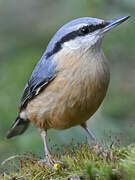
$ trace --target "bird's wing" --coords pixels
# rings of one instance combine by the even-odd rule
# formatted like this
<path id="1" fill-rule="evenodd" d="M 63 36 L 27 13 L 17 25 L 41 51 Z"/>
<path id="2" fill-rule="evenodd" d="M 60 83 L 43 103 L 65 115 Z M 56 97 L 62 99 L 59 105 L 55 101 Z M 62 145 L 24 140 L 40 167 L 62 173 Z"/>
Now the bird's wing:
<path id="1" fill-rule="evenodd" d="M 29 101 L 39 94 L 56 76 L 57 72 L 56 71 L 56 64 L 54 63 L 52 58 L 50 58 L 46 59 L 44 55 L 43 56 L 39 62 L 36 66 L 31 76 L 31 77 L 25 87 L 23 95 L 21 99 L 20 105 L 20 109 L 22 109 L 26 107 Z"/>

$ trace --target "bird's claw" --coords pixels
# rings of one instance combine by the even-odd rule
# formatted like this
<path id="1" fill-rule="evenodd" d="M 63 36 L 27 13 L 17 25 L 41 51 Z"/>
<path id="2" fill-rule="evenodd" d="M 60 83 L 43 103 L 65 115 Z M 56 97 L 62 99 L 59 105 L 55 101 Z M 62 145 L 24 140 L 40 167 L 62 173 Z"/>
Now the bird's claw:
<path id="1" fill-rule="evenodd" d="M 51 158 L 53 157 L 47 157 L 47 158 L 39 161 L 38 163 L 42 166 L 48 166 L 57 171 L 63 166 L 63 162 L 59 161 L 53 161 L 55 160 Z"/>

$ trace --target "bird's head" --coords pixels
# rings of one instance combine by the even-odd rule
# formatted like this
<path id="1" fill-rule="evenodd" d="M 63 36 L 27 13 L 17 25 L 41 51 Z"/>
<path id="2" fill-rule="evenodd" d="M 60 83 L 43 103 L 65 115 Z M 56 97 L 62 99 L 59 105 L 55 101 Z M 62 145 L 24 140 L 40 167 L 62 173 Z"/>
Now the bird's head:
<path id="1" fill-rule="evenodd" d="M 110 20 L 104 20 L 95 18 L 87 17 L 79 18 L 72 21 L 66 24 L 60 28 L 51 40 L 49 44 L 47 49 L 46 54 L 48 57 L 53 55 L 58 52 L 65 47 L 72 51 L 78 50 L 89 49 L 95 46 L 96 44 L 98 48 L 99 46 L 100 48 L 101 42 L 105 34 L 113 28 L 117 26 L 129 18 L 131 16 L 122 16 L 124 17 L 117 18 Z"/>

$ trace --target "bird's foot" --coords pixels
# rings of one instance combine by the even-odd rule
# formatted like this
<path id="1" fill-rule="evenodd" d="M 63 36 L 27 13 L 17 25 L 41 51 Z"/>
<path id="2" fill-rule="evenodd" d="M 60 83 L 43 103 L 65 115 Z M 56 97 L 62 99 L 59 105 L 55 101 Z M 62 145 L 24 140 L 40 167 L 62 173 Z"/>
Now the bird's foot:
<path id="1" fill-rule="evenodd" d="M 42 166 L 48 166 L 55 170 L 56 171 L 57 171 L 63 167 L 63 162 L 57 161 L 56 161 L 50 156 L 48 157 L 45 158 L 47 159 L 40 160 L 38 163 Z"/>
<path id="2" fill-rule="evenodd" d="M 113 151 L 108 151 L 108 149 L 107 149 L 103 146 L 100 144 L 96 142 L 93 147 L 93 149 L 97 156 L 101 155 L 105 158 L 109 157 L 111 160 L 112 155 L 111 152 Z"/>
<path id="3" fill-rule="evenodd" d="M 95 140 L 93 148 L 97 155 L 98 154 L 103 153 L 105 150 L 103 146 L 96 141 Z"/>
<path id="4" fill-rule="evenodd" d="M 38 164 L 43 167 L 48 166 L 52 168 L 53 167 L 53 163 L 45 159 L 38 161 Z"/>

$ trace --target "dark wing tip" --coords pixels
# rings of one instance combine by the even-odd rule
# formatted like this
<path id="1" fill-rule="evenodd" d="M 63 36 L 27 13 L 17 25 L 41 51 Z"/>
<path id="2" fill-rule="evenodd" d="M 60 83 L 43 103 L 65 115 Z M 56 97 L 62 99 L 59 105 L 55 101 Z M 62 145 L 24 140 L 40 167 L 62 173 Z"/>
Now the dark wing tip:
<path id="1" fill-rule="evenodd" d="M 17 118 L 13 124 L 10 130 L 7 132 L 6 137 L 8 139 L 18 135 L 20 135 L 28 128 L 29 122 L 29 121 L 21 119 L 22 118 L 18 117 Z"/>

